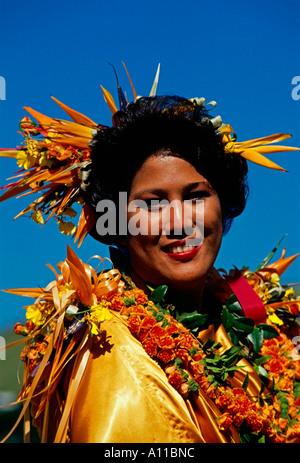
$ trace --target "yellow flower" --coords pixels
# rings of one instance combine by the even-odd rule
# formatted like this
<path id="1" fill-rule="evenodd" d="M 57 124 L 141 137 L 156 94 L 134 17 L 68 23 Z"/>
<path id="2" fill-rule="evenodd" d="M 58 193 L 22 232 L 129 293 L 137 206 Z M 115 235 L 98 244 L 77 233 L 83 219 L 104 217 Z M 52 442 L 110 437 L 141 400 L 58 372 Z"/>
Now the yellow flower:
<path id="1" fill-rule="evenodd" d="M 42 215 L 40 211 L 39 210 L 35 210 L 37 211 L 34 211 L 31 215 L 32 220 L 39 224 L 43 224 L 44 222 L 43 216 Z"/>
<path id="2" fill-rule="evenodd" d="M 31 168 L 35 164 L 36 160 L 37 159 L 26 152 L 27 151 L 21 150 L 17 155 L 17 165 L 20 167 L 24 167 L 25 170 L 27 170 Z"/>
<path id="3" fill-rule="evenodd" d="M 77 213 L 72 207 L 70 207 L 66 208 L 63 212 L 63 215 L 72 218 L 76 217 Z"/>
<path id="4" fill-rule="evenodd" d="M 47 154 L 46 152 L 42 152 L 39 159 L 39 165 L 42 167 L 49 167 L 50 169 L 51 165 L 51 161 L 47 158 Z"/>
<path id="5" fill-rule="evenodd" d="M 76 226 L 71 222 L 65 222 L 64 220 L 60 219 L 59 220 L 59 230 L 66 235 L 70 235 L 74 234 L 76 230 Z"/>
<path id="6" fill-rule="evenodd" d="M 100 334 L 100 330 L 98 326 L 93 322 L 90 322 L 91 326 L 91 332 L 90 330 L 91 335 L 95 335 L 96 336 Z"/>
<path id="7" fill-rule="evenodd" d="M 39 157 L 40 153 L 38 147 L 37 142 L 32 140 L 28 140 L 27 143 L 27 150 L 30 156 L 35 157 L 35 158 Z"/>
<path id="8" fill-rule="evenodd" d="M 100 323 L 104 321 L 105 320 L 109 320 L 113 317 L 111 313 L 109 312 L 108 307 L 110 307 L 110 303 L 106 301 L 103 302 L 97 305 L 91 306 L 91 309 L 90 316 L 93 321 Z"/>
<path id="9" fill-rule="evenodd" d="M 270 299 L 272 298 L 271 294 L 268 293 L 268 289 L 266 288 L 263 289 L 258 293 L 261 298 L 263 303 L 266 304 L 267 304 Z"/>
<path id="10" fill-rule="evenodd" d="M 270 277 L 270 281 L 275 283 L 279 283 L 279 275 L 276 273 L 272 273 Z"/>
<path id="11" fill-rule="evenodd" d="M 91 306 L 90 312 L 88 316 L 88 322 L 91 326 L 91 334 L 94 335 L 98 335 L 100 332 L 100 325 L 103 321 L 108 320 L 109 320 L 114 317 L 113 316 L 109 311 L 110 303 L 106 301 L 104 301 L 99 304 Z"/>
<path id="12" fill-rule="evenodd" d="M 26 312 L 26 317 L 27 319 L 32 321 L 35 325 L 41 325 L 44 323 L 46 316 L 45 317 L 46 314 L 40 310 L 40 306 L 35 304 L 34 305 L 28 306 Z"/>
<path id="13" fill-rule="evenodd" d="M 293 288 L 289 288 L 289 289 L 285 291 L 285 293 L 284 297 L 288 299 L 292 298 L 294 295 L 294 290 Z"/>
<path id="14" fill-rule="evenodd" d="M 280 326 L 284 324 L 282 320 L 274 313 L 270 315 L 268 316 L 270 317 L 268 317 L 271 322 L 275 324 Z"/>

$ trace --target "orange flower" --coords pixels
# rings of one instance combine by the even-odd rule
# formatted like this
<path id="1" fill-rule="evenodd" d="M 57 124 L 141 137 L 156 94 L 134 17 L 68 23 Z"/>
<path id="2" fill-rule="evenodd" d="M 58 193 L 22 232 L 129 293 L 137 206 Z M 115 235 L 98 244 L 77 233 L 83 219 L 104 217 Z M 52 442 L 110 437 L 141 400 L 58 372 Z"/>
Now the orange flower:
<path id="1" fill-rule="evenodd" d="M 152 336 L 158 339 L 164 336 L 165 335 L 165 331 L 161 326 L 161 324 L 156 324 L 151 330 L 151 336 Z"/>
<path id="2" fill-rule="evenodd" d="M 286 436 L 286 442 L 289 443 L 300 443 L 300 422 L 293 424 L 293 426 L 292 427 L 288 429 Z"/>
<path id="3" fill-rule="evenodd" d="M 216 405 L 220 407 L 222 411 L 223 410 L 227 410 L 228 407 L 232 404 L 233 400 L 232 396 L 230 394 L 226 393 L 225 393 L 221 395 L 216 399 Z"/>
<path id="4" fill-rule="evenodd" d="M 111 300 L 111 309 L 113 310 L 120 311 L 125 308 L 125 309 L 127 308 L 124 302 L 122 297 L 118 295 L 114 296 L 113 297 Z"/>
<path id="5" fill-rule="evenodd" d="M 158 352 L 157 357 L 164 363 L 168 363 L 172 360 L 173 360 L 175 356 L 173 350 L 169 349 L 162 349 Z"/>
<path id="6" fill-rule="evenodd" d="M 157 355 L 157 343 L 155 339 L 153 338 L 148 338 L 143 342 L 143 346 L 147 354 L 151 357 L 153 357 Z"/>
<path id="7" fill-rule="evenodd" d="M 278 386 L 282 391 L 293 392 L 293 380 L 285 377 L 283 379 L 282 377 L 278 383 Z"/>
<path id="8" fill-rule="evenodd" d="M 284 369 L 284 367 L 281 361 L 277 358 L 272 358 L 266 362 L 265 367 L 268 371 L 269 369 L 271 373 L 279 374 L 283 373 Z"/>
<path id="9" fill-rule="evenodd" d="M 246 420 L 248 425 L 252 431 L 253 432 L 257 433 L 261 431 L 263 427 L 263 420 L 262 416 L 258 413 L 253 412 L 255 411 L 250 411 L 250 412 L 246 414 Z"/>
<path id="10" fill-rule="evenodd" d="M 141 321 L 140 317 L 136 314 L 134 314 L 130 316 L 128 320 L 129 330 L 130 328 L 131 333 L 136 334 L 138 334 L 140 330 L 140 325 Z"/>
<path id="11" fill-rule="evenodd" d="M 179 388 L 183 381 L 183 379 L 181 373 L 176 369 L 168 378 L 171 385 L 172 385 L 177 389 Z"/>
<path id="12" fill-rule="evenodd" d="M 181 359 L 183 363 L 182 362 L 182 367 L 186 369 L 188 368 L 189 362 L 191 358 L 191 357 L 187 351 L 183 349 L 175 349 L 175 357 Z M 195 362 L 193 362 L 194 366 L 194 370 L 195 372 L 197 371 L 202 372 L 202 366 L 199 364 Z M 192 374 L 194 374 L 192 365 L 190 365 Z M 197 365 L 199 368 L 199 370 L 197 370 Z"/>
<path id="13" fill-rule="evenodd" d="M 16 323 L 15 327 L 14 328 L 14 332 L 19 335 L 23 335 L 26 336 L 28 335 L 28 331 L 25 326 L 20 324 L 21 323 Z"/>
<path id="14" fill-rule="evenodd" d="M 147 304 L 148 300 L 148 298 L 146 294 L 145 294 L 143 290 L 136 288 L 128 292 L 133 295 L 136 302 L 136 304 L 142 304 L 140 305 Z M 129 297 L 130 299 L 130 296 Z"/>
<path id="15" fill-rule="evenodd" d="M 186 348 L 186 349 L 190 350 L 192 347 L 197 348 L 199 347 L 197 341 L 187 332 L 183 333 L 181 333 L 181 335 L 177 338 L 175 338 L 176 347 Z"/>
<path id="16" fill-rule="evenodd" d="M 300 303 L 295 303 L 297 302 L 290 304 L 288 306 L 288 311 L 293 315 L 298 315 L 300 312 Z"/>
<path id="17" fill-rule="evenodd" d="M 287 428 L 288 424 L 288 420 L 285 418 L 279 418 L 276 422 L 277 427 L 283 432 Z"/>
<path id="18" fill-rule="evenodd" d="M 177 324 L 171 322 L 170 325 L 167 326 L 166 331 L 167 334 L 171 335 L 175 333 L 179 333 L 180 331 L 180 329 Z"/>
<path id="19" fill-rule="evenodd" d="M 242 423 L 244 419 L 244 413 L 240 412 L 238 412 L 234 415 L 233 420 L 234 425 L 238 427 L 241 426 Z"/>
<path id="20" fill-rule="evenodd" d="M 29 364 L 29 372 L 32 373 L 36 367 L 40 364 L 41 359 L 40 358 L 36 358 L 32 360 L 31 360 Z"/>
<path id="21" fill-rule="evenodd" d="M 136 306 L 131 306 L 130 309 L 132 314 L 148 315 L 146 314 L 148 314 L 146 309 L 141 305 L 134 305 Z"/>
<path id="22" fill-rule="evenodd" d="M 167 335 L 164 336 L 158 339 L 158 343 L 159 347 L 164 348 L 166 348 L 171 349 L 175 347 L 175 343 L 173 338 L 171 336 Z"/>
<path id="23" fill-rule="evenodd" d="M 141 329 L 145 330 L 149 330 L 151 328 L 155 325 L 157 324 L 157 323 L 156 319 L 152 316 L 150 315 L 146 315 L 144 319 L 142 320 L 141 325 Z"/>
<path id="24" fill-rule="evenodd" d="M 226 431 L 232 426 L 233 422 L 232 418 L 228 413 L 224 413 L 217 421 L 218 426 L 221 431 Z"/>

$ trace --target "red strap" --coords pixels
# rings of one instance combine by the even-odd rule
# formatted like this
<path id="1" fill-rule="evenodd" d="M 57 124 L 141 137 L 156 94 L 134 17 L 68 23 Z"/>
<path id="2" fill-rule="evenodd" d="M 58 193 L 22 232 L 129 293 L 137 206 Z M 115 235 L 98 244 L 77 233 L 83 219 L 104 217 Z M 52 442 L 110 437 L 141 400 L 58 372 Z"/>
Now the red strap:
<path id="1" fill-rule="evenodd" d="M 259 323 L 264 323 L 266 320 L 266 310 L 264 305 L 260 298 L 254 290 L 240 272 L 237 269 L 233 277 L 227 277 L 226 279 L 229 285 L 236 296 L 238 300 L 242 307 L 245 316 L 254 320 L 256 324 Z"/>

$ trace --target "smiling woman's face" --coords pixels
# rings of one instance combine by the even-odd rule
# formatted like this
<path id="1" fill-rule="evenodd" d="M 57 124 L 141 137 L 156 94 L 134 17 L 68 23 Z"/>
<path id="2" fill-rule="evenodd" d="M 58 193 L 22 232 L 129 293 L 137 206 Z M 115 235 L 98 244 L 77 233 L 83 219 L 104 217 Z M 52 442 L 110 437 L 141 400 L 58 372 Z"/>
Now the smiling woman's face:
<path id="1" fill-rule="evenodd" d="M 146 160 L 134 177 L 128 199 L 128 205 L 137 200 L 142 200 L 148 205 L 132 212 L 128 209 L 128 223 L 132 222 L 138 213 L 140 233 L 135 236 L 129 235 L 127 245 L 131 266 L 135 274 L 149 285 L 167 284 L 172 290 L 191 290 L 203 283 L 217 256 L 222 241 L 222 217 L 219 197 L 208 181 L 186 160 L 172 155 L 153 155 Z M 151 205 L 152 200 L 165 201 L 176 205 L 170 213 L 169 230 L 165 231 L 164 222 L 165 207 L 159 207 Z M 204 224 L 199 218 L 199 209 L 204 213 Z M 189 247 L 189 241 L 197 236 L 198 242 L 193 241 Z M 149 230 L 155 229 L 155 233 L 149 234 Z M 186 214 L 182 211 L 188 211 L 190 207 L 190 211 Z"/>

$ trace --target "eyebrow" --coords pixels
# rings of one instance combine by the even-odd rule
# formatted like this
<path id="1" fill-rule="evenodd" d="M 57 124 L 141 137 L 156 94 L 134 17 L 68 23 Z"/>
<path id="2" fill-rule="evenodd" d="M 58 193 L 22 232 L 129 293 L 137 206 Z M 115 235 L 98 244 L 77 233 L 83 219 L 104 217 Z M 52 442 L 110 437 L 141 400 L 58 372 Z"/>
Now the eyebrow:
<path id="1" fill-rule="evenodd" d="M 215 193 L 215 189 L 212 186 L 208 181 L 202 181 L 198 182 L 194 182 L 184 186 L 183 191 L 184 194 L 202 186 L 205 186 L 211 193 Z M 158 196 L 166 193 L 166 190 L 162 188 L 150 188 L 152 189 L 147 189 L 139 191 L 140 192 L 135 193 L 134 198 L 142 196 L 145 194 L 154 194 L 158 195 Z"/>

